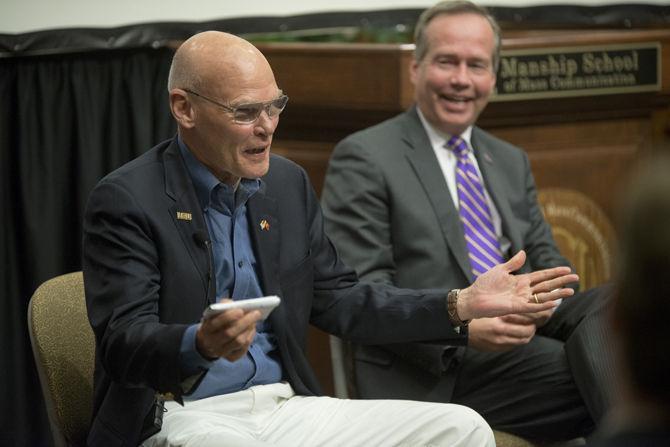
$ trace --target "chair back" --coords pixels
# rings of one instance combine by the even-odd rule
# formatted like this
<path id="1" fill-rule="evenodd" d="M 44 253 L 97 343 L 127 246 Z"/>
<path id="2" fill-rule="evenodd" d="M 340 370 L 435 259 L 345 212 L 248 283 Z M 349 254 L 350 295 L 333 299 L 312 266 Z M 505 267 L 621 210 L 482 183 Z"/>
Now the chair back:
<path id="1" fill-rule="evenodd" d="M 95 341 L 94 336 L 87 317 L 82 272 L 75 272 L 53 278 L 43 283 L 34 293 L 30 301 L 28 311 L 28 325 L 31 343 L 49 419 L 50 426 L 56 447 L 85 445 L 86 437 L 91 420 Z"/>

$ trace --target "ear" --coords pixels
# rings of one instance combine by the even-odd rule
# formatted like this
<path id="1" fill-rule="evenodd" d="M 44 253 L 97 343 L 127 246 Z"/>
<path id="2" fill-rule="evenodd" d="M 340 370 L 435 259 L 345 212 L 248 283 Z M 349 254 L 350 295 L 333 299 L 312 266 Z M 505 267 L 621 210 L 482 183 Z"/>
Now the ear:
<path id="1" fill-rule="evenodd" d="M 416 85 L 418 75 L 418 71 L 420 68 L 420 62 L 418 61 L 414 58 L 412 58 L 412 60 L 410 64 L 409 65 L 409 70 L 410 80 L 412 84 L 412 85 Z"/>
<path id="2" fill-rule="evenodd" d="M 491 86 L 491 91 L 494 91 L 497 81 L 497 76 L 495 72 L 492 77 Z"/>
<path id="3" fill-rule="evenodd" d="M 174 89 L 169 92 L 169 99 L 171 112 L 180 127 L 187 129 L 189 129 L 195 126 L 195 112 L 190 101 L 189 100 L 185 91 L 181 89 Z"/>

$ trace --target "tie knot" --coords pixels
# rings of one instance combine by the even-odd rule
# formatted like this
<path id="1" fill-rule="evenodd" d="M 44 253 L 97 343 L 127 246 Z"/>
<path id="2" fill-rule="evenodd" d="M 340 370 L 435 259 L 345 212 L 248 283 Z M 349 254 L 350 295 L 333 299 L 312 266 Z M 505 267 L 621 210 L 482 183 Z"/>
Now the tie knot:
<path id="1" fill-rule="evenodd" d="M 467 157 L 467 154 L 469 149 L 465 141 L 461 137 L 454 136 L 449 139 L 446 144 L 447 148 L 453 151 L 458 158 L 463 158 Z"/>

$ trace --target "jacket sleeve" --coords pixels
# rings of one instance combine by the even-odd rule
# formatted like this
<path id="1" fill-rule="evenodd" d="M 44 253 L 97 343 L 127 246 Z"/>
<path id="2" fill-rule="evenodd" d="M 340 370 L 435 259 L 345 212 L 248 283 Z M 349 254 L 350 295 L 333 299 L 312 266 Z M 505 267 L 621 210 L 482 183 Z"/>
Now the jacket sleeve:
<path id="1" fill-rule="evenodd" d="M 103 180 L 92 193 L 87 204 L 84 221 L 83 267 L 88 315 L 96 337 L 97 356 L 102 366 L 111 379 L 127 386 L 142 386 L 151 388 L 159 392 L 169 392 L 179 397 L 182 393 L 180 384 L 185 378 L 181 377 L 178 359 L 181 340 L 187 324 L 164 324 L 159 321 L 159 307 L 161 278 L 160 267 L 161 260 L 149 218 L 125 185 L 111 180 Z"/>

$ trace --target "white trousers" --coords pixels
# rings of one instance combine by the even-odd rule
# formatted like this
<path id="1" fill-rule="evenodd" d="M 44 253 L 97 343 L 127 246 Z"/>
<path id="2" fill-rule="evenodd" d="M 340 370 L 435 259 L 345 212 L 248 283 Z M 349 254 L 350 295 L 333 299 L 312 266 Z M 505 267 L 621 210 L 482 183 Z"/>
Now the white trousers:
<path id="1" fill-rule="evenodd" d="M 238 392 L 185 403 L 183 407 L 174 402 L 167 402 L 162 430 L 144 442 L 143 447 L 183 446 L 194 447 L 281 446 L 292 447 L 393 446 L 414 447 L 443 446 L 494 447 L 495 443 L 491 429 L 480 415 L 468 408 L 458 405 L 396 400 L 349 400 L 326 397 L 296 396 L 290 385 L 283 383 L 257 386 Z"/>

